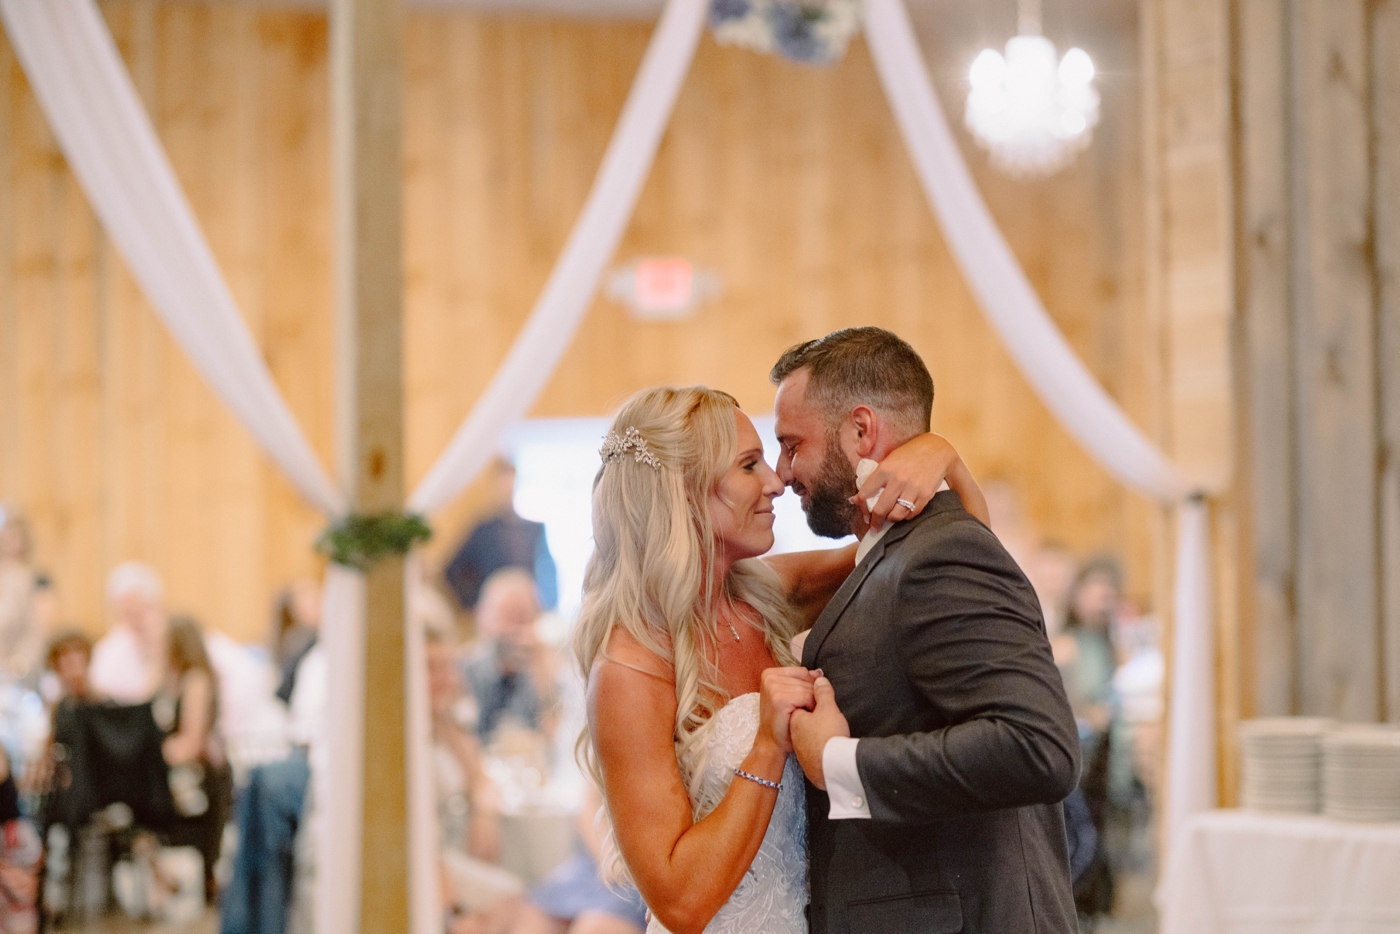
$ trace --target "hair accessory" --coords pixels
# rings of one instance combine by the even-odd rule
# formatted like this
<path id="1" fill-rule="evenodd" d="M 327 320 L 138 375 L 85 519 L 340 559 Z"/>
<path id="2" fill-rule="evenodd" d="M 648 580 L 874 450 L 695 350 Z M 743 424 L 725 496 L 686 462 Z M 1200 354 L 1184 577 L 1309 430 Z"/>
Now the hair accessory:
<path id="1" fill-rule="evenodd" d="M 782 790 L 782 786 L 781 782 L 774 782 L 736 768 L 733 773 L 739 777 L 743 778 L 769 788 L 780 791 Z"/>
<path id="2" fill-rule="evenodd" d="M 610 431 L 599 451 L 602 461 L 606 464 L 631 452 L 636 462 L 646 464 L 658 470 L 662 467 L 659 460 L 649 449 L 646 441 L 636 427 L 629 427 L 622 436 Z"/>
<path id="3" fill-rule="evenodd" d="M 904 507 L 912 513 L 915 508 L 915 504 L 912 502 L 904 498 L 897 498 L 896 504 Z"/>

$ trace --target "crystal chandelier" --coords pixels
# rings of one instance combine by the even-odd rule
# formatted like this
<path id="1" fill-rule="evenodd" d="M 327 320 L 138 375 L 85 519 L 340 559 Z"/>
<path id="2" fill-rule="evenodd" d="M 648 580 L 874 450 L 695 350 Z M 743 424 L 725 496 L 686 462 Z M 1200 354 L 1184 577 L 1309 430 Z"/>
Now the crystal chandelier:
<path id="1" fill-rule="evenodd" d="M 1087 146 L 1099 116 L 1099 94 L 1094 87 L 1095 67 L 1087 52 L 1073 47 L 1059 59 L 1054 44 L 1040 34 L 1040 0 L 1020 0 L 1018 5 L 1019 35 L 1007 41 L 1005 56 L 993 49 L 984 49 L 973 61 L 969 74 L 970 89 L 966 110 L 966 123 L 980 144 L 989 151 L 993 165 L 1015 177 L 1044 177 L 1059 171 Z"/>

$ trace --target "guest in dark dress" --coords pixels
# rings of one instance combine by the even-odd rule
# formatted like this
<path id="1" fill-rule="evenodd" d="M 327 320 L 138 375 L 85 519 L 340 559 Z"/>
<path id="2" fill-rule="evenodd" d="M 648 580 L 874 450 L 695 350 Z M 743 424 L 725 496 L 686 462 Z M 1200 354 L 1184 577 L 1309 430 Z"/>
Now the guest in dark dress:
<path id="1" fill-rule="evenodd" d="M 544 524 L 524 519 L 515 512 L 513 504 L 515 469 L 509 462 L 499 458 L 493 465 L 494 507 L 492 515 L 475 527 L 460 546 L 443 573 L 460 607 L 465 610 L 475 610 L 485 583 L 498 570 L 508 567 L 522 568 L 531 574 L 536 583 L 541 604 L 546 609 L 557 607 L 558 595 L 556 566 L 548 548 Z"/>
<path id="2" fill-rule="evenodd" d="M 206 899 L 212 903 L 215 895 L 214 868 L 219 856 L 224 828 L 232 808 L 232 774 L 218 727 L 219 717 L 217 685 L 199 624 L 186 616 L 171 619 L 167 635 L 166 679 L 154 702 L 155 721 L 166 732 L 161 751 L 169 768 L 169 785 L 180 818 L 160 830 L 166 844 L 194 846 L 199 850 L 204 861 Z"/>

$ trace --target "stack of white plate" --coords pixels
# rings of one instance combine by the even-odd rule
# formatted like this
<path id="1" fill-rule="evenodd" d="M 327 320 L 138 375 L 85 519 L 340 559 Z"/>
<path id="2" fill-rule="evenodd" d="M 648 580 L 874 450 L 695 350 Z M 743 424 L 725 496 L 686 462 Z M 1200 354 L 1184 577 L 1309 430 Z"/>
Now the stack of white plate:
<path id="1" fill-rule="evenodd" d="M 1323 738 L 1333 721 L 1319 718 L 1264 718 L 1240 722 L 1242 778 L 1241 806 L 1254 810 L 1293 813 L 1318 813 L 1322 799 L 1321 767 Z"/>
<path id="2" fill-rule="evenodd" d="M 1372 822 L 1400 820 L 1400 729 L 1386 726 L 1350 726 L 1330 733 L 1324 740 L 1324 767 L 1323 771 L 1324 811 L 1328 816 L 1345 820 Z"/>

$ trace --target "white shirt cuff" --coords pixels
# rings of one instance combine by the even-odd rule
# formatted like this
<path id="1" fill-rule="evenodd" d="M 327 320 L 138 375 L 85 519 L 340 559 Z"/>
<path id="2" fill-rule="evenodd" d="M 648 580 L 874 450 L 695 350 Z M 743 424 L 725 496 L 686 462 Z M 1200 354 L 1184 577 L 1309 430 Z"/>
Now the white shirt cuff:
<path id="1" fill-rule="evenodd" d="M 858 772 L 856 756 L 858 739 L 847 737 L 831 737 L 824 746 L 822 766 L 830 803 L 828 818 L 833 819 L 871 819 L 871 814 L 863 785 Z"/>

